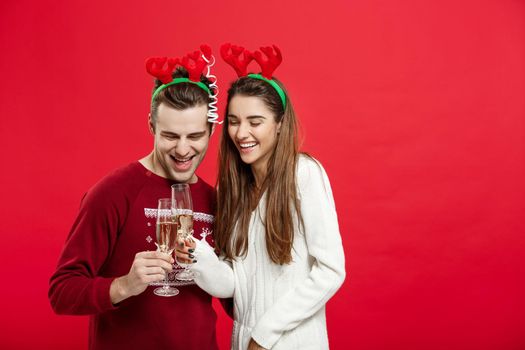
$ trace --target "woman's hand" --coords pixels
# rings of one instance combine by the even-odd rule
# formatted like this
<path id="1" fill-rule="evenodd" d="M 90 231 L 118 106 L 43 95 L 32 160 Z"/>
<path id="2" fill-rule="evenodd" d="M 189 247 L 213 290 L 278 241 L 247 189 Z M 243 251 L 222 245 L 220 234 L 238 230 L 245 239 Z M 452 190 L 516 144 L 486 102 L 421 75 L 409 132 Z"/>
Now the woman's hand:
<path id="1" fill-rule="evenodd" d="M 256 342 L 251 338 L 247 350 L 266 350 L 262 347 Z"/>
<path id="2" fill-rule="evenodd" d="M 195 241 L 192 239 L 188 239 L 184 240 L 178 239 L 177 241 L 175 254 L 177 261 L 186 264 L 190 264 L 196 262 L 193 255 L 196 245 Z"/>

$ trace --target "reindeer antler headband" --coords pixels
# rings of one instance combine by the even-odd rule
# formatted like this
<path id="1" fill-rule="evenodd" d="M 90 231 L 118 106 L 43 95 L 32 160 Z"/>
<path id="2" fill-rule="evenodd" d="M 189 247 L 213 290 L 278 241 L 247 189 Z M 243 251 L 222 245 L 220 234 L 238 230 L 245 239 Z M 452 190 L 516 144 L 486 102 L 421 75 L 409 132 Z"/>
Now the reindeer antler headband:
<path id="1" fill-rule="evenodd" d="M 248 76 L 248 77 L 265 81 L 271 85 L 276 91 L 280 97 L 284 108 L 286 107 L 286 95 L 284 91 L 275 80 L 272 79 L 273 72 L 282 63 L 282 57 L 280 49 L 276 46 L 270 47 L 262 47 L 258 50 L 254 51 L 253 53 L 242 47 L 227 43 L 222 45 L 220 50 L 221 56 L 227 64 L 233 67 L 239 77 Z M 254 58 L 261 68 L 261 74 L 247 74 L 247 68 L 249 64 Z M 265 59 L 263 56 L 263 52 L 266 57 Z"/>
<path id="2" fill-rule="evenodd" d="M 205 91 L 212 100 L 209 104 L 207 115 L 210 123 L 223 123 L 218 121 L 217 104 L 219 90 L 216 83 L 217 79 L 215 75 L 211 74 L 211 68 L 215 63 L 215 59 L 211 52 L 211 48 L 207 45 L 203 44 L 200 49 L 187 54 L 181 58 L 155 57 L 151 57 L 146 60 L 146 70 L 154 77 L 160 80 L 162 83 L 154 92 L 151 100 L 152 104 L 159 93 L 169 86 L 181 83 L 193 83 Z M 178 65 L 185 68 L 190 78 L 177 78 L 173 79 L 172 74 Z M 206 67 L 205 75 L 211 82 L 210 87 L 200 81 L 201 75 Z"/>

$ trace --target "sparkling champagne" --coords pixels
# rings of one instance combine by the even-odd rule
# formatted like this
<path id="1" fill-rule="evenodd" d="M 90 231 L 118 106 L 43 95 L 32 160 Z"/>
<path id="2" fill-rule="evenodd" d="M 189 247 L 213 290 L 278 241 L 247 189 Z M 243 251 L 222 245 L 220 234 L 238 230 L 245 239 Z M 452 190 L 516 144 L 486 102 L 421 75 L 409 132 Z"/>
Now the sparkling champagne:
<path id="1" fill-rule="evenodd" d="M 171 255 L 176 246 L 177 234 L 177 224 L 173 219 L 174 202 L 172 198 L 160 198 L 158 201 L 158 205 L 156 227 L 156 235 L 157 241 L 154 243 L 157 245 L 158 251 Z M 175 296 L 179 294 L 179 289 L 169 286 L 169 278 L 167 273 L 166 273 L 162 287 L 156 288 L 153 293 L 158 296 L 167 297 Z"/>
<path id="2" fill-rule="evenodd" d="M 172 253 L 176 246 L 177 232 L 177 222 L 160 222 L 156 224 L 157 245 L 160 251 L 168 254 Z"/>

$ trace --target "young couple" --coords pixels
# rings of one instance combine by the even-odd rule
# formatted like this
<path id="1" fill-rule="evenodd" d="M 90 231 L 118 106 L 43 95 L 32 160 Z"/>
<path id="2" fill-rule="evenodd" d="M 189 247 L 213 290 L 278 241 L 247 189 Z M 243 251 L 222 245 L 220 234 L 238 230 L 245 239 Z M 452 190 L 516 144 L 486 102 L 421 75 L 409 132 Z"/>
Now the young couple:
<path id="1" fill-rule="evenodd" d="M 182 58 L 153 58 L 147 61 L 147 71 L 157 78 L 151 101 L 149 127 L 154 139 L 153 151 L 147 156 L 109 174 L 86 193 L 50 283 L 49 296 L 53 309 L 60 314 L 90 315 L 89 349 L 141 349 L 156 348 L 218 350 L 215 333 L 216 317 L 210 297 L 233 298 L 234 325 L 231 349 L 328 349 L 325 315 L 325 305 L 341 285 L 345 276 L 344 256 L 333 197 L 328 179 L 321 165 L 314 159 L 298 151 L 297 122 L 290 99 L 283 86 L 272 74 L 282 60 L 277 47 L 251 51 L 227 44 L 221 47 L 221 56 L 239 75 L 228 90 L 226 111 L 219 153 L 219 176 L 216 196 L 213 188 L 194 174 L 205 154 L 217 117 L 215 113 L 216 91 L 215 77 L 208 72 L 214 58 L 207 46 Z M 155 251 L 155 209 L 158 198 L 169 196 L 173 183 L 189 183 L 193 197 L 195 241 L 179 246 L 176 253 L 179 260 L 192 263 L 191 268 L 196 274 L 195 283 L 182 287 L 178 297 L 164 298 L 154 295 L 149 284 L 162 280 L 173 269 L 174 257 Z M 248 74 L 248 65 L 254 59 L 261 67 L 261 74 Z"/>

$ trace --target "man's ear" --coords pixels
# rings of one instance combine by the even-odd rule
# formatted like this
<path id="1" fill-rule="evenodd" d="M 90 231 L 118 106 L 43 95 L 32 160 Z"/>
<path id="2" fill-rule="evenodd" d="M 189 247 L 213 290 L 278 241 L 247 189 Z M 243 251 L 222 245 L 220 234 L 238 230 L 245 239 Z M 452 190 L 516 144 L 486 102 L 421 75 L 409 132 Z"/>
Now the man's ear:
<path id="1" fill-rule="evenodd" d="M 149 129 L 151 134 L 154 135 L 155 133 L 155 128 L 153 120 L 152 121 L 151 113 L 148 113 L 148 123 Z"/>

